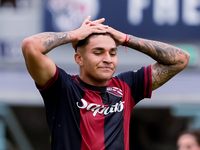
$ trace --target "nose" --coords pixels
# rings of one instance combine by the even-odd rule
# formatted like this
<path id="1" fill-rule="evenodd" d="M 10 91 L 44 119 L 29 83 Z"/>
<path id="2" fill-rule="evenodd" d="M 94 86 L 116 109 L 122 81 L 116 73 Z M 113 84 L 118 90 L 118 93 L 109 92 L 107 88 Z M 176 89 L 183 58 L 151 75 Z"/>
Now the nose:
<path id="1" fill-rule="evenodd" d="M 110 54 L 111 53 L 106 52 L 104 55 L 103 60 L 103 62 L 108 63 L 112 63 L 112 58 Z"/>

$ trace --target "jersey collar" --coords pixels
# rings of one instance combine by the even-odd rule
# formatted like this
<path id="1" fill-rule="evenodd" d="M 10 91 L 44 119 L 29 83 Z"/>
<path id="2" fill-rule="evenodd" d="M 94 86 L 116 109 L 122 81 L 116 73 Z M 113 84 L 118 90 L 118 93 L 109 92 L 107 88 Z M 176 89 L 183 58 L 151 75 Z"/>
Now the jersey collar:
<path id="1" fill-rule="evenodd" d="M 88 84 L 81 80 L 79 76 L 77 75 L 76 77 L 79 82 L 80 82 L 81 86 L 85 87 L 87 89 L 95 91 L 104 92 L 106 91 L 107 87 L 108 86 L 105 86 L 99 87 Z"/>

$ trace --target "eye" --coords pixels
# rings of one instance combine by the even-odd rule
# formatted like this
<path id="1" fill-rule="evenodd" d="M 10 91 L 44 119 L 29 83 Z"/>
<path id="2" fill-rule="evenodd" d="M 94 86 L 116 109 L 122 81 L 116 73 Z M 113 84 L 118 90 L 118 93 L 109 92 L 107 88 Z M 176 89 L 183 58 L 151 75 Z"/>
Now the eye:
<path id="1" fill-rule="evenodd" d="M 94 52 L 95 55 L 100 55 L 102 53 L 98 52 Z"/>
<path id="2" fill-rule="evenodd" d="M 110 55 L 112 56 L 114 56 L 118 53 L 114 52 L 111 52 Z"/>
<path id="3" fill-rule="evenodd" d="M 99 50 L 95 50 L 94 52 L 93 50 L 94 55 L 101 55 L 102 53 L 103 52 Z"/>
<path id="4" fill-rule="evenodd" d="M 112 53 L 109 55 L 114 56 L 116 55 Z"/>

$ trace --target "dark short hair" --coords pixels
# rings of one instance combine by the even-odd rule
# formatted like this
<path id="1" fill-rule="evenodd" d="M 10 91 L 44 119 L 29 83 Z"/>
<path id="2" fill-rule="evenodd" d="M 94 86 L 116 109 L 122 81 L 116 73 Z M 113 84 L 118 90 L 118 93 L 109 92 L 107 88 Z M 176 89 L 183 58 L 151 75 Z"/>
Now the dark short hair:
<path id="1" fill-rule="evenodd" d="M 112 37 L 110 33 L 92 33 L 94 34 L 90 34 L 89 36 L 82 40 L 80 40 L 77 44 L 75 48 L 75 52 L 77 52 L 77 48 L 83 46 L 87 46 L 85 45 L 89 44 L 89 38 L 93 36 L 97 36 L 101 35 L 108 36 Z"/>

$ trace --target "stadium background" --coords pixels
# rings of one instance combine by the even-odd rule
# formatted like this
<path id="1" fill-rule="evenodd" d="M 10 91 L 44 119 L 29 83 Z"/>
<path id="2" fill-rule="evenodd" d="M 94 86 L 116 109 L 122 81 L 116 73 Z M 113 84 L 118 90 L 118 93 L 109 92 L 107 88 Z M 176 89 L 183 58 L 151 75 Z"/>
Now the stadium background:
<path id="1" fill-rule="evenodd" d="M 182 48 L 189 52 L 191 56 L 190 64 L 186 69 L 160 88 L 153 92 L 151 100 L 144 100 L 137 105 L 133 111 L 130 128 L 130 150 L 176 150 L 176 141 L 179 133 L 188 128 L 195 128 L 200 129 L 200 48 L 200 0 L 117 0 L 72 0 L 36 0 L 32 1 L 28 0 L 0 0 L 0 150 L 46 150 L 50 149 L 50 134 L 46 122 L 44 106 L 40 95 L 26 69 L 21 50 L 21 44 L 23 39 L 28 36 L 45 31 L 66 31 L 76 29 L 87 15 L 91 15 L 93 19 L 105 17 L 105 24 L 117 29 L 123 32 L 134 35 L 139 37 L 162 41 Z M 119 63 L 116 74 L 122 71 L 137 69 L 154 62 L 151 58 L 128 48 L 127 54 L 124 47 L 119 47 Z M 70 44 L 57 48 L 48 54 L 58 65 L 72 74 L 78 74 L 78 68 L 73 59 L 74 52 Z"/>

